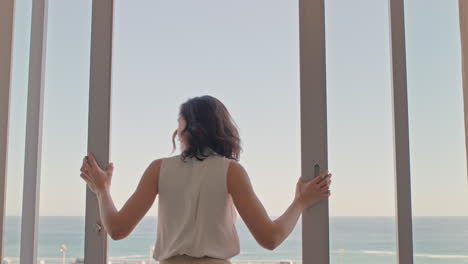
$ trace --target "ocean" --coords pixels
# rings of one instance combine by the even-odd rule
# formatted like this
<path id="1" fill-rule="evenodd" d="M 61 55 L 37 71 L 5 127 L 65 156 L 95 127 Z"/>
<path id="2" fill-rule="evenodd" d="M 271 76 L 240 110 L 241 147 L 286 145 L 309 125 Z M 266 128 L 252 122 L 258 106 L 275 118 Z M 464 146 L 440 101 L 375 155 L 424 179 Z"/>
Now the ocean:
<path id="1" fill-rule="evenodd" d="M 386 264 L 396 264 L 396 241 L 394 217 L 330 217 L 330 256 L 332 264 Z M 414 258 L 416 264 L 455 264 L 468 263 L 468 217 L 414 217 L 413 224 Z M 73 263 L 76 258 L 83 256 L 84 248 L 84 217 L 76 216 L 41 216 L 39 223 L 38 262 L 43 264 L 62 263 L 61 244 L 67 247 L 65 263 Z M 301 225 L 300 221 L 290 236 L 277 248 L 273 251 L 265 250 L 258 245 L 240 218 L 237 225 L 241 246 L 241 253 L 232 259 L 231 262 L 254 263 L 273 263 L 283 261 L 301 262 Z M 150 260 L 150 253 L 155 242 L 157 221 L 156 217 L 145 217 L 128 238 L 119 241 L 109 240 L 109 248 L 108 255 L 112 263 L 145 264 L 156 263 Z M 21 217 L 15 216 L 6 216 L 6 232 L 4 240 L 4 263 L 12 264 L 17 262 L 19 254 Z"/>

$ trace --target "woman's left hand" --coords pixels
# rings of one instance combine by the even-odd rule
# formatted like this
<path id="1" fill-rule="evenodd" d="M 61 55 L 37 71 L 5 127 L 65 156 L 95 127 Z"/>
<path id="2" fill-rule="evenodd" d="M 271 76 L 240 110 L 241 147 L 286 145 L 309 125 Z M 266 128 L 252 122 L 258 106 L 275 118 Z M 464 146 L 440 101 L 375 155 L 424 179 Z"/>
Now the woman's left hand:
<path id="1" fill-rule="evenodd" d="M 98 164 L 93 154 L 89 152 L 89 155 L 84 157 L 82 166 L 80 170 L 81 172 L 80 176 L 85 180 L 90 190 L 97 194 L 103 191 L 108 190 L 110 186 L 114 167 L 113 168 L 113 163 L 109 163 L 106 170 L 101 169 Z"/>

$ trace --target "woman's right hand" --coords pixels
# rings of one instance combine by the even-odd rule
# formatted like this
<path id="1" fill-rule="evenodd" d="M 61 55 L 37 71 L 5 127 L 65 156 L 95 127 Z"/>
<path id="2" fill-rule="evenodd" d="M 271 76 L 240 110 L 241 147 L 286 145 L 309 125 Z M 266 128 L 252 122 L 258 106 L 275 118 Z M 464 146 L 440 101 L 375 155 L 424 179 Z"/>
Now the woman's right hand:
<path id="1" fill-rule="evenodd" d="M 327 199 L 329 198 L 331 194 L 330 190 L 331 178 L 330 180 L 332 174 L 329 173 L 327 169 L 318 176 L 308 182 L 303 182 L 300 177 L 296 185 L 296 192 L 295 199 L 302 205 L 303 209 L 307 208 L 315 203 L 320 200 Z"/>

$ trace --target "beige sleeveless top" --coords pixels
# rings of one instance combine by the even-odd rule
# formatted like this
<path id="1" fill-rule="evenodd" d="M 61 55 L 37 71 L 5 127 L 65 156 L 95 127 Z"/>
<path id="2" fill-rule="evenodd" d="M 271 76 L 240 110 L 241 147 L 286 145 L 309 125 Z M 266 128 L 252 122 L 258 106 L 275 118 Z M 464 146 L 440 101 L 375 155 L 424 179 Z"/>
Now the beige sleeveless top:
<path id="1" fill-rule="evenodd" d="M 186 158 L 185 162 L 181 160 L 181 155 L 164 158 L 161 163 L 159 179 L 159 193 L 157 237 L 153 258 L 159 261 L 177 255 L 188 255 L 194 257 L 201 257 L 205 256 L 224 259 L 228 259 L 240 253 L 239 240 L 235 225 L 237 215 L 231 196 L 228 192 L 226 179 L 229 159 L 215 153 L 200 162 L 195 158 Z"/>

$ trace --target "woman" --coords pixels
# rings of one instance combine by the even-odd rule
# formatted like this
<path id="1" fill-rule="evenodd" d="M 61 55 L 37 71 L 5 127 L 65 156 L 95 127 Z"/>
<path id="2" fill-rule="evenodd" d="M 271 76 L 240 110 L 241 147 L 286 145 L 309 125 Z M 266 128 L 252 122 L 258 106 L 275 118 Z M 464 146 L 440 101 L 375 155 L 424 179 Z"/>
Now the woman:
<path id="1" fill-rule="evenodd" d="M 307 183 L 298 180 L 294 200 L 281 216 L 272 221 L 253 190 L 248 174 L 239 161 L 241 151 L 239 133 L 226 107 L 216 98 L 209 96 L 203 96 L 190 99 L 181 105 L 178 120 L 178 128 L 172 135 L 173 148 L 176 135 L 181 144 L 181 154 L 156 160 L 148 166 L 141 179 L 136 190 L 120 210 L 116 209 L 109 191 L 113 172 L 112 162 L 104 170 L 99 167 L 92 153 L 84 158 L 81 173 L 89 188 L 97 195 L 101 220 L 105 229 L 112 239 L 119 240 L 127 237 L 151 207 L 157 195 L 159 196 L 157 238 L 153 257 L 163 264 L 184 263 L 205 263 L 209 262 L 230 263 L 230 258 L 240 253 L 238 236 L 235 225 L 237 211 L 258 243 L 266 249 L 273 250 L 285 240 L 292 231 L 304 209 L 322 199 L 327 199 L 330 195 L 331 174 L 326 171 Z"/>

